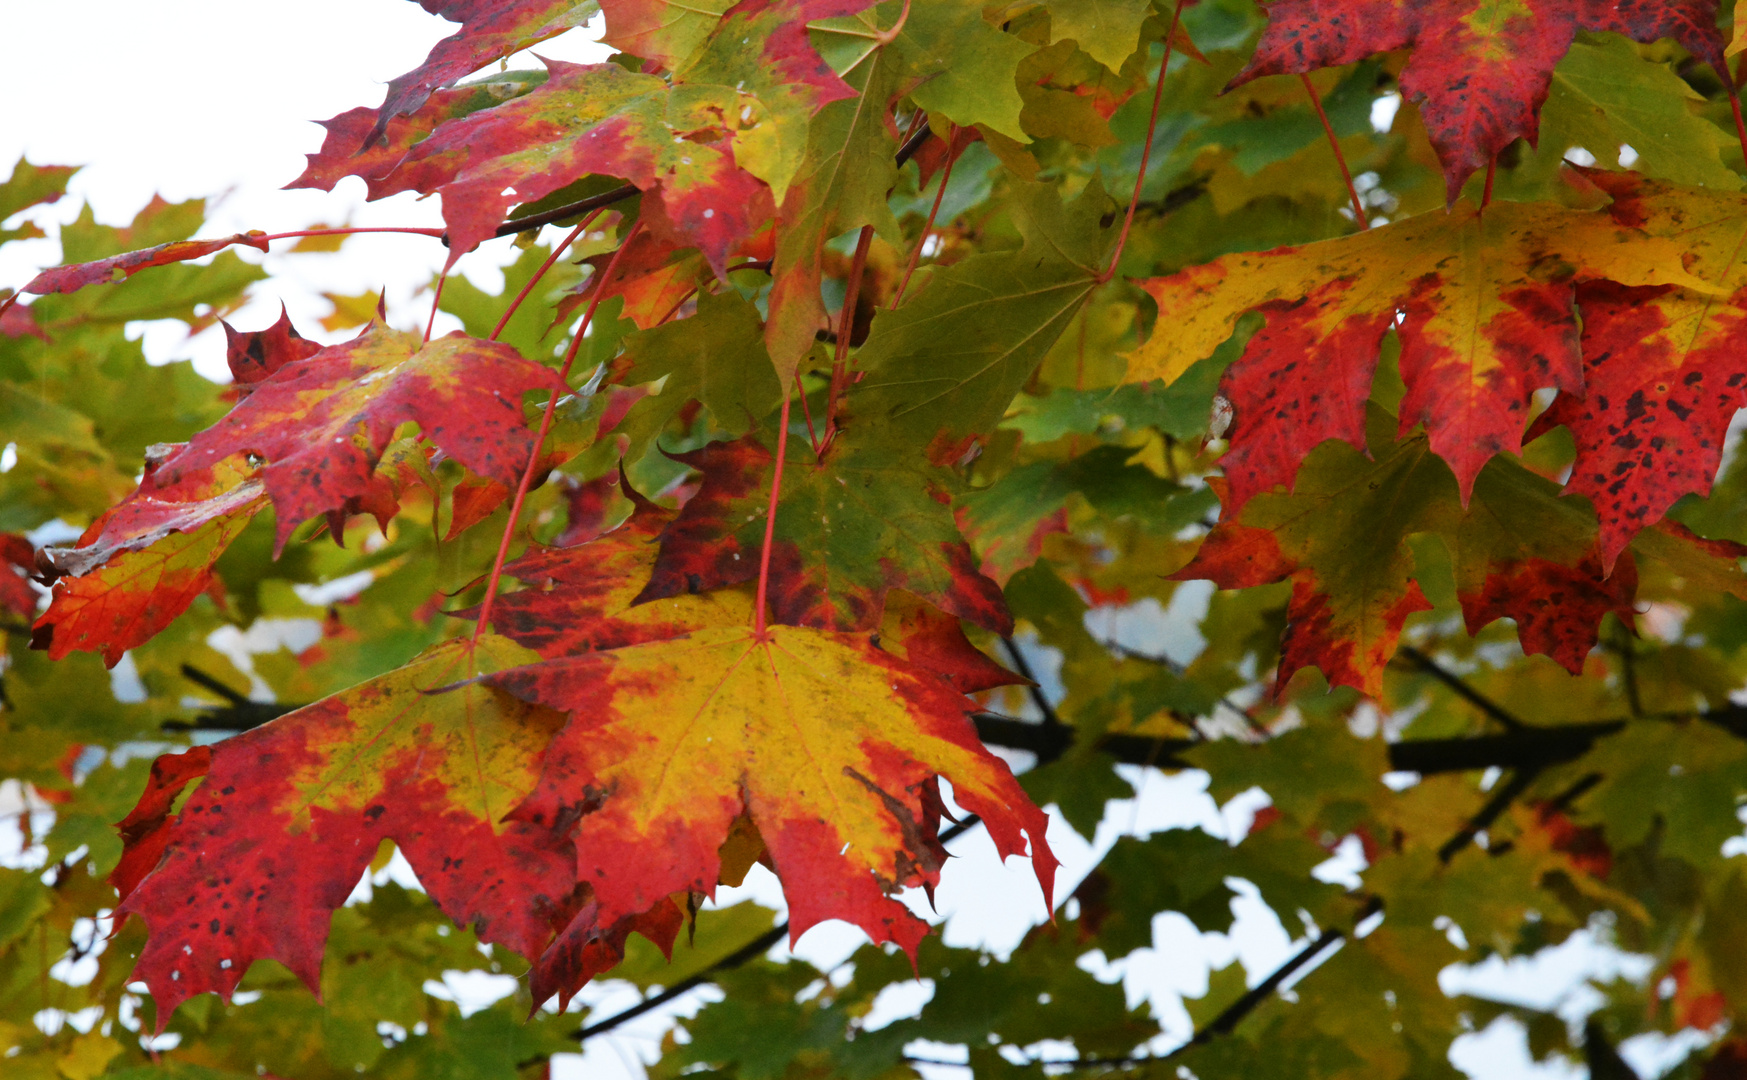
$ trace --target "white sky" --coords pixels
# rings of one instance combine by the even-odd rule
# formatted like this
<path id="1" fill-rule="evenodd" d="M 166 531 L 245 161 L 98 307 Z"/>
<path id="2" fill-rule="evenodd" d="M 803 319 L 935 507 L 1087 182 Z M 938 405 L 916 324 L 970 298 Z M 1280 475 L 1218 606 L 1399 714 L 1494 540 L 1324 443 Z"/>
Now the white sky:
<path id="1" fill-rule="evenodd" d="M 324 132 L 312 123 L 356 106 L 378 104 L 386 81 L 416 66 L 451 26 L 405 0 L 198 0 L 43 2 L 0 0 L 0 24 L 11 47 L 0 69 L 0 175 L 24 154 L 35 164 L 84 165 L 64 201 L 32 217 L 46 228 L 72 219 L 83 199 L 105 224 L 124 224 L 156 191 L 171 200 L 217 196 L 205 236 L 251 229 L 284 231 L 321 223 L 440 225 L 437 203 L 406 196 L 364 204 L 362 181 L 349 177 L 333 193 L 278 190 L 304 169 L 304 153 L 318 149 Z M 331 341 L 314 321 L 330 311 L 322 290 L 348 295 L 386 286 L 391 320 L 399 326 L 423 325 L 430 298 L 414 299 L 441 266 L 444 248 L 417 237 L 359 237 L 337 256 L 266 257 L 277 278 L 258 286 L 255 301 L 232 322 L 247 330 L 268 324 L 283 299 L 302 333 Z M 1231 940 L 1197 941 L 1180 916 L 1160 916 L 1157 945 L 1122 966 L 1132 1001 L 1151 996 L 1174 1041 L 1188 1032 L 1176 994 L 1203 992 L 1208 965 L 1242 959 L 1254 982 L 1292 951 L 1286 933 L 1260 903 L 1241 899 L 1239 925 Z M 938 898 L 948 942 L 1008 950 L 1043 913 L 1035 882 L 1022 859 L 1001 867 L 981 833 L 958 840 Z M 1113 803 L 1093 849 L 1056 821 L 1050 839 L 1065 860 L 1057 895 L 1064 896 L 1118 834 L 1201 823 L 1218 832 L 1254 811 L 1255 803 L 1220 814 L 1197 774 L 1148 775 L 1140 804 Z M 1604 951 L 1584 945 L 1538 965 L 1517 964 L 1446 978 L 1449 990 L 1479 988 L 1547 1004 L 1566 999 L 1586 972 L 1611 968 Z M 1453 1057 L 1467 1072 L 1491 1080 L 1581 1074 L 1532 1068 L 1520 1030 L 1501 1024 L 1459 1041 Z M 640 1076 L 635 1059 L 652 1054 L 666 1022 L 652 1016 L 560 1063 L 560 1076 Z M 215 329 L 189 341 L 176 324 L 141 327 L 153 361 L 190 358 L 209 375 L 224 373 L 222 333 Z M 53 239 L 9 246 L 0 257 L 0 287 L 19 287 L 58 258 Z M 801 953 L 828 966 L 857 946 L 859 933 L 831 923 L 804 938 Z M 463 259 L 460 269 L 488 288 L 513 252 L 500 240 Z M 575 61 L 598 61 L 601 48 L 574 34 L 539 47 L 543 55 Z M 1626 1048 L 1646 1078 L 1668 1063 L 1653 1044 Z M 921 1005 L 927 990 L 881 1002 L 890 1017 Z M 634 998 L 607 982 L 585 994 L 629 1004 Z M 773 879 L 747 889 L 767 903 L 781 903 Z M 538 67 L 525 53 L 511 67 Z M 438 333 L 456 324 L 444 315 Z"/>

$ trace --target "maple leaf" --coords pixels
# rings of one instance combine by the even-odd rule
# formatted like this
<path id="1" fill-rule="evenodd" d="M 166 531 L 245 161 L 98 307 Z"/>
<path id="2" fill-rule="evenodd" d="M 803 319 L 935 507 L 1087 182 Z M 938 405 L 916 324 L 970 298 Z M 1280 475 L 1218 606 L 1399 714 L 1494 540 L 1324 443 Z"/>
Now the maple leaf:
<path id="1" fill-rule="evenodd" d="M 753 601 L 747 589 L 726 588 L 683 593 L 651 600 L 640 596 L 657 565 L 659 539 L 676 517 L 639 496 L 621 477 L 612 485 L 625 491 L 635 510 L 620 526 L 576 544 L 534 549 L 504 568 L 504 572 L 529 587 L 499 597 L 492 608 L 492 627 L 498 633 L 550 659 L 682 636 L 694 630 L 750 623 Z M 900 591 L 886 596 L 877 635 L 884 650 L 944 678 L 967 694 L 1015 682 L 1016 677 L 969 644 L 956 618 Z M 477 607 L 453 613 L 460 618 L 477 619 Z"/>
<path id="2" fill-rule="evenodd" d="M 321 344 L 305 338 L 295 330 L 289 318 L 288 312 L 282 304 L 281 318 L 272 325 L 261 331 L 237 331 L 227 322 L 221 322 L 226 334 L 227 349 L 226 356 L 227 364 L 240 394 L 245 394 L 256 384 L 270 377 L 287 363 L 305 359 L 321 350 Z"/>
<path id="3" fill-rule="evenodd" d="M 475 645 L 450 641 L 403 668 L 220 744 L 160 759 L 146 793 L 121 828 L 129 849 L 114 878 L 124 897 L 117 916 L 139 915 L 151 932 L 135 972 L 158 1000 L 160 1030 L 181 1000 L 213 990 L 228 998 L 254 959 L 277 958 L 315 990 L 330 915 L 346 898 L 384 838 L 396 843 L 439 908 L 480 935 L 535 958 L 582 913 L 587 895 L 577 889 L 569 840 L 548 827 L 503 817 L 534 784 L 541 752 L 563 718 L 483 685 L 471 684 L 438 694 L 427 693 L 486 669 L 516 663 L 530 655 L 502 638 L 484 637 Z M 203 780 L 177 812 L 171 809 L 179 790 L 197 778 Z"/>
<path id="4" fill-rule="evenodd" d="M 203 498 L 163 498 L 149 474 L 139 490 L 93 524 L 73 550 L 47 549 L 47 557 L 58 574 L 50 607 L 36 620 L 31 647 L 46 650 L 53 660 L 77 650 L 101 651 L 107 666 L 113 667 L 125 652 L 156 635 L 213 584 L 212 566 L 267 500 L 261 482 L 250 480 Z"/>
<path id="5" fill-rule="evenodd" d="M 821 462 L 794 462 L 786 469 L 771 558 L 771 607 L 777 622 L 839 630 L 871 629 L 880 623 L 886 590 L 903 589 L 953 614 L 1005 634 L 1013 627 L 998 585 L 977 570 L 978 561 L 959 533 L 950 508 L 952 476 L 907 453 L 851 433 L 837 440 Z M 703 486 L 662 533 L 660 554 L 641 598 L 650 601 L 752 580 L 758 577 L 774 456 L 757 435 L 715 444 L 676 458 L 703 473 Z"/>
<path id="6" fill-rule="evenodd" d="M 610 924 L 676 891 L 712 892 L 720 874 L 722 845 L 743 812 L 758 830 L 789 901 L 791 940 L 825 918 L 845 918 L 878 942 L 895 941 L 912 953 L 928 927 L 886 894 L 904 885 L 934 885 L 945 855 L 935 831 L 941 810 L 935 778 L 950 779 L 957 802 L 983 819 L 1003 857 L 1029 852 L 1047 900 L 1056 863 L 1043 838 L 1046 824 L 1002 763 L 981 746 L 966 716 L 974 705 L 944 677 L 885 652 L 865 636 L 783 626 L 763 635 L 743 625 L 707 627 L 680 636 L 553 660 L 488 676 L 486 681 L 525 699 L 569 711 L 572 719 L 548 746 L 540 784 L 513 816 L 533 824 L 580 818 L 576 826 L 577 876 L 593 885 L 601 923 Z"/>
<path id="7" fill-rule="evenodd" d="M 1597 549 L 1595 520 L 1581 505 L 1559 498 L 1554 483 L 1502 459 L 1482 473 L 1470 506 L 1460 510 L 1449 473 L 1431 453 L 1423 436 L 1390 443 L 1393 416 L 1373 407 L 1368 426 L 1370 460 L 1349 446 L 1331 442 L 1311 455 L 1294 494 L 1258 494 L 1239 513 L 1223 515 L 1189 565 L 1172 576 L 1178 580 L 1209 579 L 1223 588 L 1247 588 L 1289 579 L 1292 584 L 1275 693 L 1300 667 L 1315 666 L 1332 684 L 1349 685 L 1375 697 L 1382 691 L 1382 674 L 1410 614 L 1432 608 L 1416 578 L 1416 559 L 1406 540 L 1417 533 L 1441 536 L 1452 556 L 1457 594 L 1470 634 L 1500 616 L 1515 619 L 1524 652 L 1548 654 L 1575 674 L 1596 642 L 1599 622 L 1609 612 L 1630 621 L 1637 582 L 1635 569 L 1603 570 Z"/>
<path id="8" fill-rule="evenodd" d="M 458 88 L 434 91 L 427 101 L 408 113 L 391 117 L 381 131 L 376 130 L 380 109 L 361 106 L 319 123 L 327 132 L 320 150 L 307 156 L 307 168 L 285 187 L 330 190 L 346 175 L 364 178 L 372 199 L 379 198 L 377 183 L 399 164 L 410 149 L 446 121 L 462 117 L 522 95 L 545 81 L 545 72 L 519 71 L 495 74 Z"/>
<path id="9" fill-rule="evenodd" d="M 36 294 L 71 293 L 92 284 L 119 282 L 145 269 L 201 258 L 240 244 L 265 252 L 269 249 L 263 233 L 257 230 L 209 240 L 180 240 L 87 262 L 64 265 L 43 271 L 26 284 L 23 291 Z"/>
<path id="10" fill-rule="evenodd" d="M 723 15 L 737 0 L 602 0 L 601 6 L 605 19 L 604 43 L 629 54 L 654 61 L 664 68 L 675 71 L 710 35 Z"/>
<path id="11" fill-rule="evenodd" d="M 392 118 L 414 112 L 424 105 L 437 87 L 444 86 L 488 64 L 587 22 L 596 6 L 586 0 L 419 0 L 421 8 L 463 26 L 460 30 L 436 43 L 423 64 L 391 81 L 375 121 L 364 140 L 352 149 L 368 150 L 386 133 Z"/>
<path id="12" fill-rule="evenodd" d="M 1601 553 L 1608 566 L 1639 530 L 1654 523 L 1685 493 L 1708 494 L 1719 466 L 1729 423 L 1747 400 L 1747 376 L 1738 359 L 1747 342 L 1747 276 L 1736 255 L 1747 230 L 1747 197 L 1690 189 L 1637 176 L 1596 171 L 1583 174 L 1615 199 L 1606 210 L 1616 221 L 1682 244 L 1686 270 L 1702 284 L 1699 290 L 1606 280 L 1585 284 L 1577 295 L 1583 314 L 1584 392 L 1559 396 L 1530 431 L 1532 437 L 1560 424 L 1571 430 L 1578 452 L 1565 491 L 1587 497 L 1601 516 Z"/>
<path id="13" fill-rule="evenodd" d="M 421 346 L 420 337 L 375 323 L 356 339 L 285 363 L 252 387 L 229 414 L 159 464 L 155 475 L 160 489 L 201 484 L 214 467 L 245 468 L 260 479 L 277 512 L 277 550 L 303 520 L 347 507 L 349 500 L 369 500 L 377 463 L 401 423 L 416 422 L 427 440 L 476 474 L 514 486 L 532 448 L 520 400 L 522 392 L 543 388 L 563 392 L 554 374 L 503 345 L 454 333 Z"/>
<path id="14" fill-rule="evenodd" d="M 450 262 L 491 236 L 511 205 L 534 201 L 591 174 L 602 173 L 626 179 L 644 191 L 643 219 L 658 232 L 669 232 L 701 250 L 720 275 L 731 248 L 769 218 L 772 203 L 764 184 L 735 163 L 733 137 L 743 121 L 741 101 L 731 87 L 694 85 L 672 88 L 657 76 L 631 73 L 614 64 L 578 65 L 548 59 L 547 82 L 522 97 L 441 124 L 377 184 L 378 196 L 409 190 L 441 193 L 451 249 Z"/>
<path id="15" fill-rule="evenodd" d="M 1545 386 L 1580 394 L 1584 377 L 1574 299 L 1577 280 L 1606 278 L 1626 285 L 1681 284 L 1710 288 L 1682 266 L 1682 247 L 1603 214 L 1540 204 L 1498 203 L 1482 212 L 1466 202 L 1447 213 L 1434 212 L 1344 238 L 1265 252 L 1228 255 L 1169 277 L 1139 282 L 1158 303 L 1160 331 L 1130 357 L 1129 381 L 1162 377 L 1169 383 L 1231 335 L 1239 316 L 1256 309 L 1266 320 L 1222 379 L 1220 393 L 1233 404 L 1229 450 L 1221 462 L 1230 482 L 1233 513 L 1257 493 L 1288 484 L 1309 449 L 1330 438 L 1363 447 L 1365 407 L 1382 337 L 1393 327 L 1401 338 L 1401 370 L 1407 389 L 1400 413 L 1401 432 L 1425 424 L 1434 450 L 1452 466 L 1465 501 L 1481 468 L 1496 452 L 1519 452 L 1533 392 Z"/>
<path id="16" fill-rule="evenodd" d="M 1235 86 L 1264 75 L 1298 73 L 1355 62 L 1383 52 L 1412 47 L 1413 54 L 1399 76 L 1403 94 L 1419 102 L 1421 115 L 1444 168 L 1448 200 L 1454 204 L 1467 177 L 1490 163 L 1501 149 L 1520 136 L 1534 146 L 1538 135 L 1538 110 L 1546 98 L 1553 70 L 1580 30 L 1616 32 L 1641 43 L 1671 36 L 1729 83 L 1714 0 L 1689 0 L 1643 5 L 1595 4 L 1580 0 L 1537 0 L 1514 5 L 1465 0 L 1277 0 L 1267 8 L 1268 24 L 1249 65 L 1231 82 Z"/>

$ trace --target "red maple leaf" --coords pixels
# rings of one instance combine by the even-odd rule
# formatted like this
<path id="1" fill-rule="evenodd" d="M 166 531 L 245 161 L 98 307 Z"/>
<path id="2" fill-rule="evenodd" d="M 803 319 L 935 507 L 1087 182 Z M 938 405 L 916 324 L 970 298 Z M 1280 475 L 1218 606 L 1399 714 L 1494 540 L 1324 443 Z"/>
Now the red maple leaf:
<path id="1" fill-rule="evenodd" d="M 1421 102 L 1421 116 L 1445 169 L 1448 198 L 1453 204 L 1468 177 L 1488 164 L 1511 141 L 1521 136 L 1534 146 L 1538 135 L 1538 111 L 1547 96 L 1553 70 L 1580 30 L 1616 32 L 1642 43 L 1669 36 L 1714 68 L 1727 86 L 1733 84 L 1724 61 L 1715 0 L 1675 0 L 1653 3 L 1616 3 L 1609 0 L 1532 0 L 1519 6 L 1502 6 L 1475 0 L 1277 0 L 1266 7 L 1269 21 L 1250 64 L 1232 82 L 1233 87 L 1266 74 L 1299 73 L 1356 62 L 1379 53 L 1411 47 L 1414 53 L 1400 76 L 1403 95 Z"/>
<path id="2" fill-rule="evenodd" d="M 393 118 L 417 111 L 431 96 L 433 91 L 491 63 L 586 22 L 594 7 L 585 0 L 419 0 L 421 7 L 463 27 L 437 43 L 419 67 L 392 80 L 376 118 L 366 137 L 352 149 L 370 149 L 384 134 Z"/>

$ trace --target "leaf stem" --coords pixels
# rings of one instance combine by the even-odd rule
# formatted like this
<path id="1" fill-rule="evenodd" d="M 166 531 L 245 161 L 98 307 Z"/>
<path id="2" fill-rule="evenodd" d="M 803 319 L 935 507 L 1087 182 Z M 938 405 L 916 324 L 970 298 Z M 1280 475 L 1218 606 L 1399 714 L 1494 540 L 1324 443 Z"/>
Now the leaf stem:
<path id="1" fill-rule="evenodd" d="M 1163 55 L 1159 66 L 1147 132 L 1134 189 L 1124 217 L 1124 221 L 1108 266 L 1095 280 L 1100 285 L 1107 283 L 1114 277 L 1131 228 L 1147 174 L 1168 65 L 1185 0 L 1176 0 L 1169 29 L 1165 37 Z"/>
<path id="2" fill-rule="evenodd" d="M 1357 223 L 1361 230 L 1370 230 L 1370 222 L 1339 143 L 1319 96 L 1307 74 L 1301 73 L 1300 78 L 1328 140 L 1343 179 Z"/>
<path id="3" fill-rule="evenodd" d="M 859 293 L 874 230 L 870 224 L 861 229 L 846 283 L 845 299 L 840 314 L 835 346 L 832 374 L 826 406 L 825 429 L 819 450 L 821 454 L 829 450 L 837 431 L 836 420 L 838 405 L 847 384 L 847 354 L 854 327 L 855 310 L 859 299 Z"/>
<path id="4" fill-rule="evenodd" d="M 1747 74 L 1747 53 L 1743 53 L 1737 60 L 1733 77 L 1726 80 L 1734 123 L 1745 162 L 1747 162 L 1747 125 L 1744 121 L 1738 90 L 1744 74 Z"/>
<path id="5" fill-rule="evenodd" d="M 447 271 L 439 274 L 434 291 L 434 296 L 423 337 L 424 343 L 429 343 L 434 326 L 435 318 L 438 312 L 441 298 L 447 279 Z"/>
<path id="6" fill-rule="evenodd" d="M 774 531 L 780 496 L 782 475 L 784 469 L 790 422 L 791 402 L 795 391 L 799 389 L 799 378 L 785 393 L 780 413 L 778 438 L 764 538 L 761 551 L 754 617 L 755 639 L 761 642 L 767 640 L 766 608 L 771 557 L 774 543 Z"/>
<path id="7" fill-rule="evenodd" d="M 418 235 L 441 239 L 445 234 L 445 230 L 436 228 L 410 227 L 335 227 L 283 232 L 258 237 L 261 242 L 268 243 L 278 240 L 311 237 L 342 236 L 371 233 L 392 233 Z"/>
<path id="8" fill-rule="evenodd" d="M 489 578 L 471 642 L 476 643 L 489 619 L 516 524 L 541 456 L 541 450 L 553 424 L 556 406 L 562 393 L 555 389 L 546 405 L 527 464 L 520 479 Z M 567 381 L 582 341 L 605 291 L 597 290 L 590 302 L 566 352 L 558 378 L 562 382 Z M 609 278 L 641 227 L 640 221 L 628 233 L 603 271 L 603 281 Z"/>
<path id="9" fill-rule="evenodd" d="M 891 305 L 893 311 L 899 306 L 911 278 L 917 267 L 920 256 L 934 227 L 957 156 L 953 151 L 953 139 L 956 132 L 956 125 L 949 125 L 945 138 L 947 149 L 947 158 L 940 177 L 939 186 L 924 227 L 911 253 Z"/>
<path id="10" fill-rule="evenodd" d="M 1488 163 L 1480 209 L 1484 210 L 1491 202 L 1494 186 L 1496 167 L 1496 154 Z"/>
<path id="11" fill-rule="evenodd" d="M 487 339 L 496 341 L 518 309 L 536 285 L 577 238 L 606 210 L 602 207 L 592 212 L 563 239 L 514 298 Z"/>

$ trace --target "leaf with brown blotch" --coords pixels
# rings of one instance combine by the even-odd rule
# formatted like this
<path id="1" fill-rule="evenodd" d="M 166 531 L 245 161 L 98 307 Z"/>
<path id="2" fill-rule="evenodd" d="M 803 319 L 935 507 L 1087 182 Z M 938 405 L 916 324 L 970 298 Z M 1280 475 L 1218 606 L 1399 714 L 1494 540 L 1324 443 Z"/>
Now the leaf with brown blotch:
<path id="1" fill-rule="evenodd" d="M 23 291 L 35 294 L 71 293 L 93 284 L 120 282 L 145 269 L 201 258 L 240 244 L 265 252 L 269 247 L 261 231 L 255 230 L 217 239 L 175 241 L 88 262 L 53 267 L 40 273 L 25 286 Z"/>
<path id="2" fill-rule="evenodd" d="M 315 188 L 329 192 L 346 175 L 364 178 L 372 199 L 382 197 L 376 183 L 391 172 L 412 148 L 444 122 L 488 108 L 525 93 L 545 80 L 545 72 L 516 71 L 493 75 L 453 89 L 435 91 L 424 103 L 410 113 L 394 115 L 380 132 L 375 131 L 380 109 L 358 106 L 319 124 L 328 132 L 319 151 L 307 155 L 307 168 L 286 188 Z"/>
<path id="3" fill-rule="evenodd" d="M 820 461 L 793 460 L 785 471 L 771 559 L 770 602 L 777 622 L 839 630 L 871 630 L 880 625 L 886 591 L 899 588 L 997 633 L 1009 633 L 1013 623 L 998 585 L 979 571 L 977 559 L 959 531 L 951 510 L 953 475 L 928 464 L 920 454 L 879 444 L 865 430 L 847 429 Z M 756 434 L 676 457 L 703 472 L 703 486 L 662 533 L 660 555 L 640 600 L 656 600 L 752 580 L 759 574 L 774 454 Z"/>
<path id="4" fill-rule="evenodd" d="M 728 86 L 671 86 L 657 76 L 632 73 L 614 64 L 578 65 L 548 60 L 548 81 L 523 97 L 444 123 L 410 151 L 400 165 L 377 184 L 380 195 L 406 190 L 442 193 L 452 261 L 490 237 L 512 205 L 534 201 L 593 173 L 625 178 L 644 192 L 643 215 L 649 226 L 699 248 L 719 274 L 731 249 L 769 219 L 774 207 L 763 183 L 735 163 L 733 136 L 751 112 Z"/>
<path id="5" fill-rule="evenodd" d="M 226 334 L 227 346 L 226 361 L 240 394 L 246 394 L 251 387 L 272 375 L 288 362 L 305 359 L 322 349 L 321 344 L 305 338 L 296 331 L 289 319 L 288 312 L 282 304 L 282 312 L 278 321 L 264 330 L 243 332 L 235 330 L 228 322 L 221 322 Z"/>
<path id="6" fill-rule="evenodd" d="M 601 924 L 611 924 L 678 891 L 713 892 L 721 870 L 720 850 L 743 812 L 758 830 L 790 904 L 792 939 L 826 918 L 852 921 L 878 942 L 895 941 L 912 954 L 928 927 L 887 894 L 907 885 L 933 886 L 946 854 L 938 839 L 938 777 L 950 780 L 957 803 L 980 816 L 1004 857 L 1029 852 L 1047 901 L 1056 863 L 1043 838 L 1047 819 L 1026 797 L 1004 764 L 982 747 L 967 716 L 976 706 L 946 679 L 887 654 L 863 635 L 778 625 L 761 636 L 745 625 L 703 628 L 682 636 L 560 659 L 494 674 L 485 680 L 522 698 L 570 712 L 570 722 L 549 746 L 539 787 L 512 815 L 535 825 L 574 820 L 578 878 L 593 885 Z"/>
<path id="7" fill-rule="evenodd" d="M 1454 203 L 1466 179 L 1519 136 L 1535 146 L 1539 129 L 1538 112 L 1547 97 L 1554 67 L 1569 48 L 1578 30 L 1612 31 L 1645 44 L 1669 36 L 1715 70 L 1726 85 L 1733 85 L 1723 60 L 1724 41 L 1717 27 L 1717 0 L 1676 0 L 1664 3 L 1592 3 L 1587 0 L 1526 0 L 1508 5 L 1472 0 L 1278 0 L 1267 7 L 1268 23 L 1250 65 L 1231 82 L 1234 86 L 1263 75 L 1305 72 L 1352 63 L 1380 53 L 1411 47 L 1413 52 L 1400 78 L 1403 95 L 1420 103 L 1420 113 L 1445 170 L 1448 199 Z"/>
<path id="8" fill-rule="evenodd" d="M 393 118 L 415 112 L 432 96 L 433 91 L 487 65 L 585 23 L 596 9 L 588 0 L 418 0 L 426 11 L 462 25 L 460 30 L 436 43 L 421 66 L 392 80 L 372 127 L 352 151 L 367 150 L 386 132 Z"/>
<path id="9" fill-rule="evenodd" d="M 1578 455 L 1564 490 L 1590 499 L 1601 520 L 1601 553 L 1607 567 L 1640 530 L 1661 520 L 1666 510 L 1687 493 L 1707 494 L 1717 473 L 1731 420 L 1747 399 L 1747 273 L 1738 256 L 1747 234 L 1747 196 L 1685 188 L 1631 174 L 1592 170 L 1583 175 L 1614 198 L 1607 210 L 1620 224 L 1678 243 L 1685 253 L 1685 269 L 1709 288 L 1629 287 L 1614 280 L 1584 284 L 1576 294 L 1583 317 L 1584 390 L 1560 395 L 1530 430 L 1531 437 L 1560 424 L 1571 429 Z"/>
<path id="10" fill-rule="evenodd" d="M 258 384 L 226 416 L 160 464 L 155 475 L 162 488 L 197 482 L 214 467 L 246 468 L 261 481 L 276 510 L 279 550 L 299 523 L 369 496 L 375 467 L 400 424 L 416 421 L 425 439 L 476 474 L 514 486 L 533 446 L 520 399 L 527 390 L 564 390 L 555 373 L 522 357 L 508 345 L 470 338 L 458 332 L 422 345 L 418 334 L 396 331 L 376 322 L 357 338 L 287 363 Z"/>
<path id="11" fill-rule="evenodd" d="M 1652 236 L 1604 213 L 1505 201 L 1480 212 L 1469 203 L 1339 239 L 1257 253 L 1233 254 L 1165 278 L 1140 282 L 1158 304 L 1160 330 L 1130 357 L 1129 380 L 1175 379 L 1229 337 L 1242 314 L 1256 310 L 1267 320 L 1222 378 L 1221 393 L 1234 405 L 1225 468 L 1235 514 L 1256 493 L 1290 485 L 1308 450 L 1329 438 L 1364 446 L 1365 405 L 1383 334 L 1394 325 L 1402 341 L 1401 370 L 1407 389 L 1399 417 L 1402 435 L 1424 423 L 1434 451 L 1452 465 L 1465 501 L 1481 468 L 1496 452 L 1519 452 L 1533 392 L 1545 386 L 1581 393 L 1584 378 L 1573 299 L 1578 280 L 1604 278 L 1629 285 L 1707 285 L 1681 266 L 1685 247 L 1676 240 Z"/>
<path id="12" fill-rule="evenodd" d="M 151 934 L 134 973 L 158 1000 L 160 1030 L 181 1000 L 211 990 L 228 997 L 255 959 L 275 958 L 315 989 L 331 913 L 345 900 L 384 839 L 395 841 L 440 909 L 481 936 L 536 959 L 585 906 L 588 894 L 577 888 L 570 839 L 546 825 L 504 818 L 534 785 L 542 750 L 564 722 L 559 715 L 477 682 L 454 686 L 480 672 L 531 659 L 531 653 L 489 635 L 472 647 L 459 640 L 438 646 L 410 665 L 218 744 L 161 760 L 139 808 L 122 825 L 129 846 L 115 882 L 125 890 L 117 919 L 138 914 Z M 202 782 L 172 818 L 168 812 L 179 788 L 204 774 Z M 154 866 L 143 865 L 153 850 L 163 852 Z M 633 918 L 667 900 L 660 896 Z"/>

